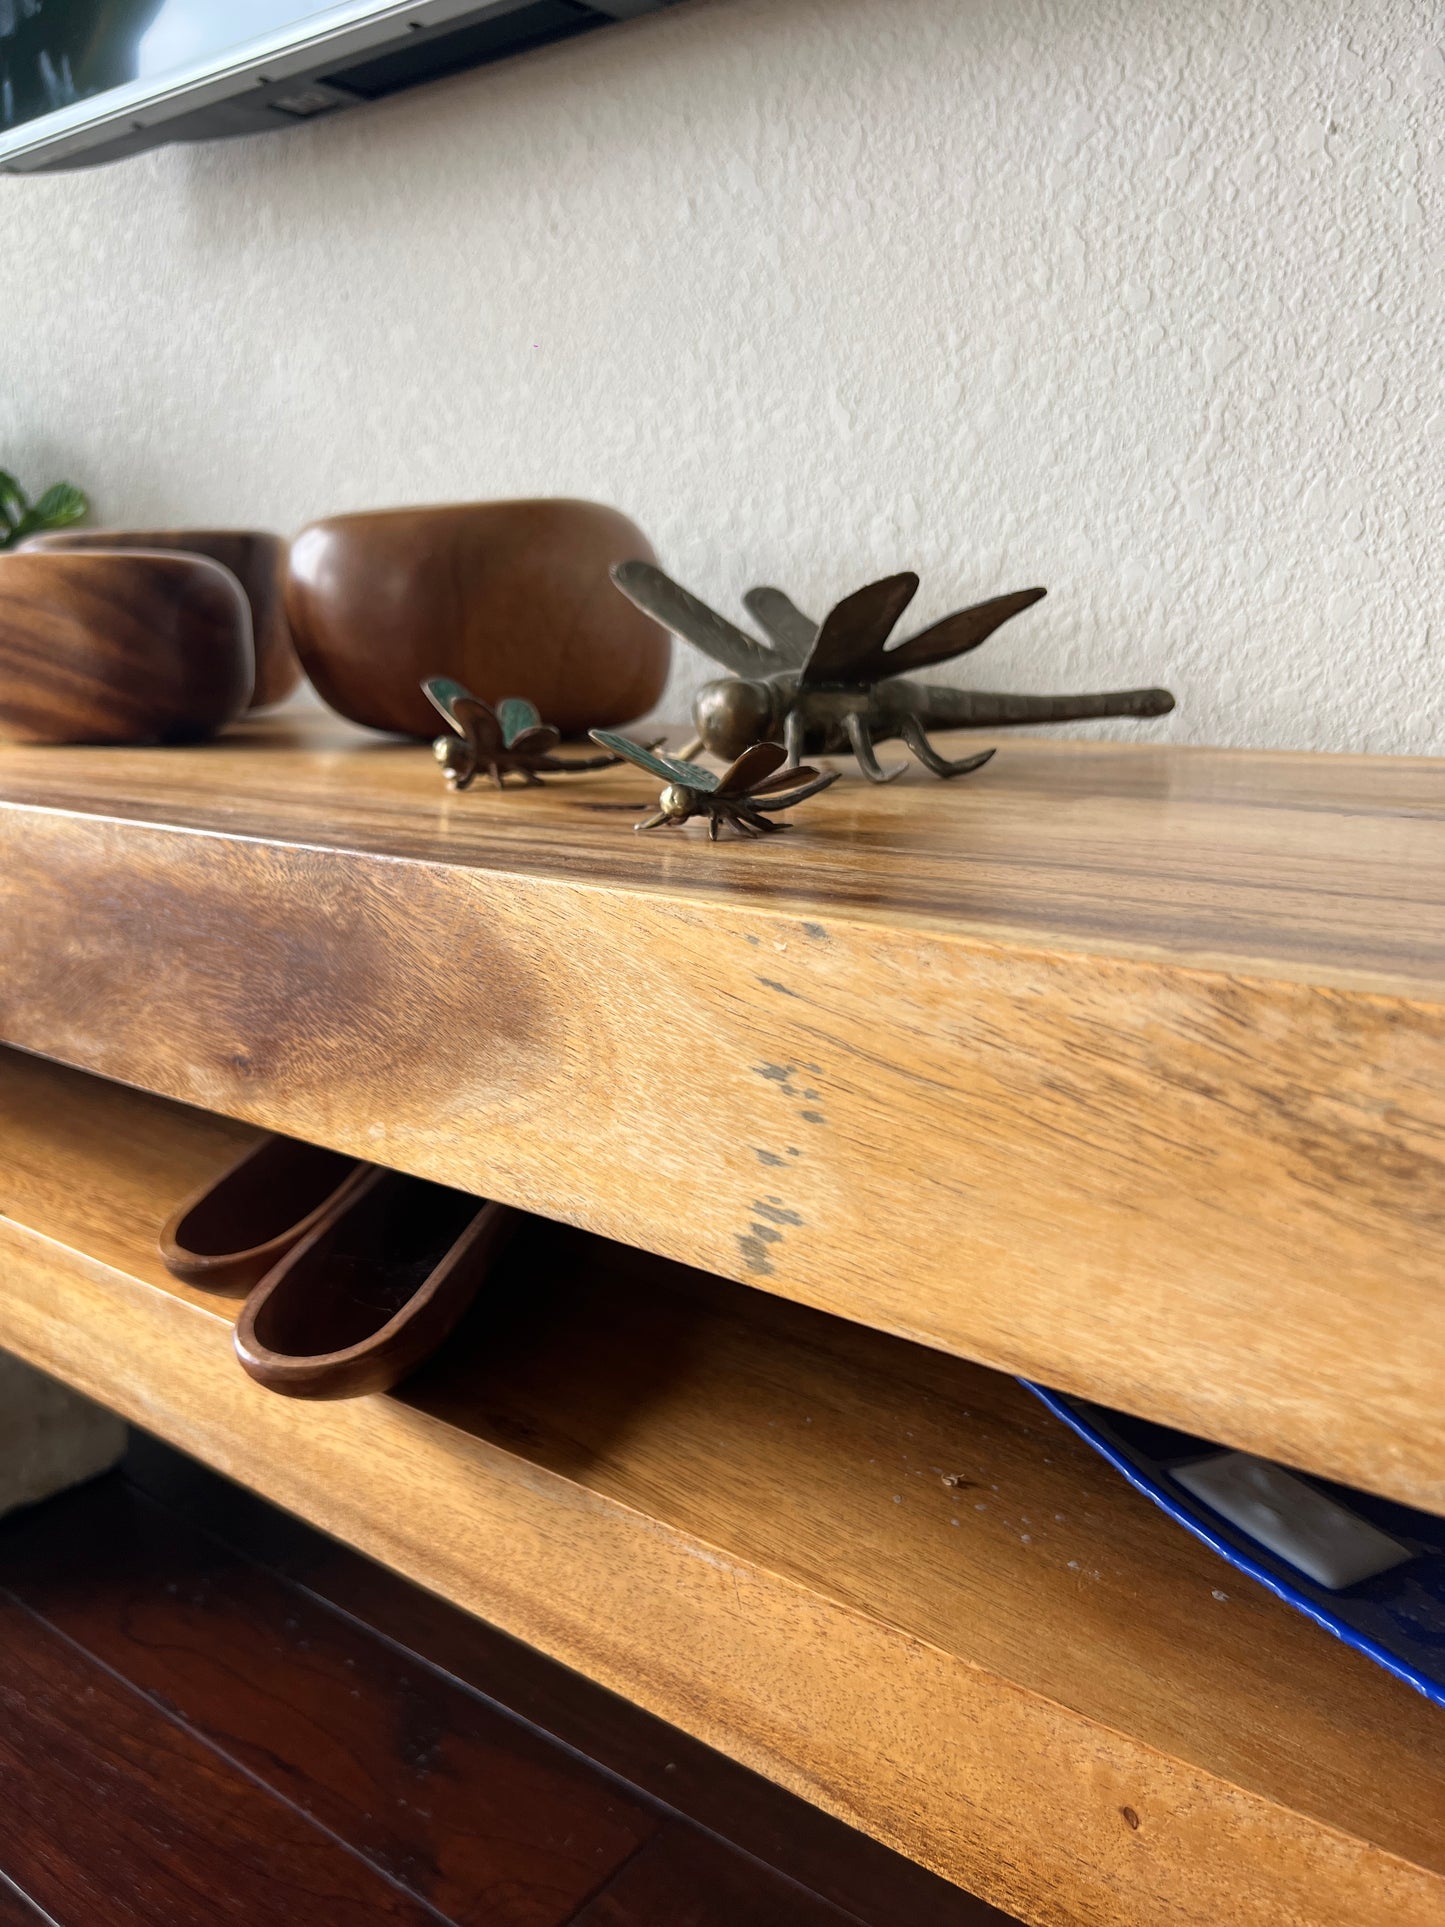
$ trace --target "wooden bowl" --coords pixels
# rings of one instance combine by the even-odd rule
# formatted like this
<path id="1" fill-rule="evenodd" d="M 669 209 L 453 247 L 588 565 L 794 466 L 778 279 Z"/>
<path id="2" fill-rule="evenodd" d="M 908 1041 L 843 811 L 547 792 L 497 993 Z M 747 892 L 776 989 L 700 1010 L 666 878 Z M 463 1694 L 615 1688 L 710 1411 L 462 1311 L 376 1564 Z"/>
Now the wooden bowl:
<path id="1" fill-rule="evenodd" d="M 666 680 L 672 646 L 669 634 L 616 591 L 607 573 L 614 562 L 654 554 L 642 533 L 620 512 L 583 501 L 533 499 L 344 515 L 310 525 L 292 542 L 286 607 L 302 663 L 323 700 L 344 715 L 372 728 L 428 737 L 437 733 L 437 719 L 418 686 L 423 676 L 450 675 L 490 704 L 512 695 L 532 700 L 546 720 L 568 735 L 628 722 L 654 706 Z"/>
<path id="2" fill-rule="evenodd" d="M 21 545 L 23 550 L 136 550 L 193 553 L 215 560 L 235 574 L 250 603 L 255 654 L 255 684 L 250 709 L 263 709 L 281 702 L 299 686 L 302 675 L 285 612 L 286 542 L 272 533 L 250 530 L 175 529 L 167 530 L 68 529 L 37 535 Z"/>
<path id="3" fill-rule="evenodd" d="M 171 1274 L 199 1288 L 236 1293 L 249 1292 L 344 1196 L 349 1196 L 374 1167 L 348 1156 L 284 1136 L 269 1135 L 247 1150 L 231 1167 L 177 1206 L 158 1239 L 161 1258 Z"/>
<path id="4" fill-rule="evenodd" d="M 0 555 L 0 737 L 30 742 L 107 744 L 190 741 L 208 736 L 245 711 L 253 686 L 254 661 L 249 604 L 236 578 L 220 564 L 199 556 L 137 552 L 21 552 Z"/>
<path id="5" fill-rule="evenodd" d="M 480 1288 L 517 1214 L 440 1184 L 377 1168 L 341 1196 L 312 1231 L 259 1282 L 242 1309 L 233 1340 L 238 1358 L 249 1375 L 269 1390 L 297 1398 L 341 1398 L 388 1390 L 420 1365 L 446 1339 Z"/>

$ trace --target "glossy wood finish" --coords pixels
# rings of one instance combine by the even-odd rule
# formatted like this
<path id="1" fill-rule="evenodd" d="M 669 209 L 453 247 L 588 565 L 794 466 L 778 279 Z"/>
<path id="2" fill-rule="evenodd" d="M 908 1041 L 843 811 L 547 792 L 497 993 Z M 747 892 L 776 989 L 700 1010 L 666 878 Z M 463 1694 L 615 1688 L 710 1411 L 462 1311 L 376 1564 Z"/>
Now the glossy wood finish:
<path id="1" fill-rule="evenodd" d="M 0 752 L 0 1037 L 130 1082 L 593 1229 L 891 1331 L 1419 1504 L 1445 1510 L 1445 1365 L 1436 1201 L 1445 1190 L 1445 765 L 1012 740 L 967 784 L 839 782 L 768 849 L 632 836 L 647 793 L 627 768 L 513 795 L 448 795 L 426 748 L 377 743 L 325 719 L 307 726 L 247 724 L 205 751 Z"/>
<path id="2" fill-rule="evenodd" d="M 275 534 L 252 530 L 187 529 L 145 530 L 83 528 L 54 531 L 33 537 L 22 546 L 26 550 L 157 550 L 199 554 L 220 563 L 237 577 L 250 605 L 255 656 L 255 680 L 250 709 L 262 710 L 280 703 L 300 685 L 302 673 L 285 614 L 286 541 Z"/>
<path id="3" fill-rule="evenodd" d="M 628 1866 L 576 1915 L 571 1927 L 736 1927 L 743 1921 L 750 1927 L 849 1927 L 845 1917 L 834 1907 L 778 1878 L 762 1878 L 714 1842 L 695 1834 L 667 1834 L 644 1847 Z"/>
<path id="4" fill-rule="evenodd" d="M 24 1891 L 61 1927 L 117 1922 L 165 1923 L 165 1927 L 255 1927 L 262 1921 L 296 1927 L 437 1927 L 430 1911 L 257 1787 L 250 1779 L 0 1593 L 0 1856 Z M 210 1846 L 203 1865 L 179 1863 L 171 1849 L 178 1833 L 198 1837 Z"/>
<path id="5" fill-rule="evenodd" d="M 566 1927 L 603 1892 L 633 1902 L 632 1859 L 657 1844 L 674 1879 L 675 1914 L 653 1914 L 651 1927 L 671 1927 L 725 1895 L 734 1908 L 729 1927 L 751 1927 L 784 1901 L 808 1927 L 1011 1927 L 1006 1917 L 596 1687 L 353 1553 L 352 1573 L 385 1588 L 389 1609 L 380 1621 L 356 1598 L 343 1607 L 316 1590 L 341 1547 L 141 1434 L 122 1471 L 0 1525 L 0 1589 L 155 1708 L 253 1777 L 257 1784 L 457 1927 Z M 507 1659 L 479 1678 L 434 1649 L 438 1626 L 473 1644 L 479 1635 Z M 171 1822 L 167 1859 L 210 1877 L 212 1839 Z M 62 1927 L 114 1927 L 133 1918 L 124 1894 Z M 514 1693 L 519 1661 L 525 1679 L 547 1681 L 548 1729 L 535 1731 L 533 1700 Z M 279 1542 L 294 1558 L 312 1555 L 305 1583 L 275 1565 Z M 93 1856 L 84 1830 L 63 1843 L 77 1862 Z M 43 1788 L 53 1768 L 43 1754 L 28 1763 Z M 744 1814 L 726 1796 L 742 1781 L 751 1789 Z M 813 1855 L 793 1851 L 799 1831 L 812 1835 Z M 201 1531 L 184 1510 L 204 1495 Z M 153 1491 L 180 1487 L 183 1511 Z M 0 1918 L 5 1924 L 4 1851 L 0 1843 Z M 714 1837 L 699 1833 L 699 1804 Z"/>
<path id="6" fill-rule="evenodd" d="M 437 734 L 437 717 L 418 687 L 425 676 L 451 676 L 492 706 L 510 695 L 529 699 L 565 736 L 631 720 L 651 709 L 662 693 L 671 656 L 671 637 L 614 588 L 607 572 L 614 561 L 653 555 L 643 533 L 616 510 L 580 501 L 543 498 L 342 515 L 309 525 L 292 542 L 287 607 L 300 656 L 321 697 L 345 717 L 377 729 L 427 736 Z"/>
<path id="7" fill-rule="evenodd" d="M 0 557 L 0 738 L 43 744 L 177 742 L 208 736 L 243 712 L 251 699 L 254 665 L 249 608 L 237 581 L 226 569 L 200 556 L 95 551 L 86 553 L 15 552 Z"/>
<path id="8" fill-rule="evenodd" d="M 206 1183 L 175 1207 L 158 1240 L 161 1258 L 172 1275 L 201 1288 L 246 1293 L 321 1220 L 342 1193 L 352 1196 L 370 1168 L 340 1153 L 270 1134 L 248 1149 L 215 1181 Z"/>
<path id="9" fill-rule="evenodd" d="M 442 1186 L 391 1171 L 373 1170 L 340 1193 L 288 1255 L 281 1258 L 248 1297 L 236 1324 L 235 1350 L 245 1372 L 269 1391 L 304 1399 L 350 1398 L 393 1388 L 444 1343 L 486 1279 L 515 1223 L 515 1213 Z"/>
<path id="10" fill-rule="evenodd" d="M 134 1433 L 125 1466 L 126 1481 L 173 1515 L 199 1524 L 245 1556 L 290 1579 L 307 1593 L 473 1690 L 639 1791 L 872 1927 L 1005 1927 L 1013 1919 L 635 1705 L 320 1532 L 145 1433 Z"/>
<path id="11" fill-rule="evenodd" d="M 1445 1734 L 1434 1708 L 1221 1564 L 1136 1495 L 1006 1377 L 553 1226 L 531 1225 L 452 1344 L 399 1395 L 310 1407 L 267 1397 L 233 1369 L 226 1302 L 169 1280 L 154 1253 L 153 1226 L 204 1142 L 229 1155 L 221 1128 L 167 1104 L 23 1057 L 5 1059 L 0 1148 L 9 1193 L 0 1231 L 0 1343 L 104 1399 L 330 1531 L 1040 1927 L 1228 1921 L 1234 1926 L 1434 1927 L 1445 1904 Z"/>
<path id="12" fill-rule="evenodd" d="M 284 1824 L 303 1814 L 317 1829 L 316 1858 L 345 1849 L 444 1921 L 463 1927 L 560 1927 L 662 1827 L 657 1809 L 414 1657 L 139 1497 L 113 1477 L 0 1527 L 0 1586 L 74 1647 L 266 1790 Z M 197 1834 L 170 1819 L 171 1860 L 206 1867 L 214 1826 Z M 42 1792 L 48 1779 L 44 1756 L 29 1763 Z M 109 1927 L 103 1908 L 72 1927 Z M 177 1778 L 189 1763 L 166 1748 Z M 250 1915 L 247 1927 L 265 1927 L 265 1909 Z M 78 1839 L 67 1850 L 79 1859 L 86 1845 Z M 0 1822 L 0 1868 L 7 1862 Z"/>

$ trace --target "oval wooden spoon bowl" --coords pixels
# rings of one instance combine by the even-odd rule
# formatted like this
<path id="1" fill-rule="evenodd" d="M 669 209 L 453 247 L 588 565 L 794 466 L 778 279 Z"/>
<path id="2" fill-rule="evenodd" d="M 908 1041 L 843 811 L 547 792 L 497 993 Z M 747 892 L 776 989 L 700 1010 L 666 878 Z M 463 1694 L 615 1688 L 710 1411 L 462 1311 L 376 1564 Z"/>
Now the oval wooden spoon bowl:
<path id="1" fill-rule="evenodd" d="M 340 1398 L 387 1390 L 409 1374 L 445 1340 L 479 1289 L 515 1216 L 507 1208 L 430 1181 L 378 1168 L 333 1205 L 316 1227 L 252 1290 L 235 1329 L 235 1350 L 247 1374 L 272 1391 L 299 1398 Z"/>
<path id="2" fill-rule="evenodd" d="M 235 1293 L 247 1292 L 344 1197 L 352 1194 L 375 1167 L 342 1154 L 281 1135 L 270 1135 L 244 1153 L 220 1178 L 211 1180 L 176 1207 L 158 1239 L 162 1261 L 174 1276 L 202 1288 Z"/>

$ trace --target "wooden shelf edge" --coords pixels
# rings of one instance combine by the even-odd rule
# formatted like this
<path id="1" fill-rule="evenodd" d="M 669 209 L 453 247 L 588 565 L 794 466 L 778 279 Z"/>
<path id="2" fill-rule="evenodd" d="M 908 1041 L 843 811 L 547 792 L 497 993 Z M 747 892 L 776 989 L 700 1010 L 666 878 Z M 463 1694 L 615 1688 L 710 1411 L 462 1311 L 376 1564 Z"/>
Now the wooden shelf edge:
<path id="1" fill-rule="evenodd" d="M 0 1343 L 244 1484 L 989 1899 L 1045 1927 L 1226 1919 L 1250 1927 L 1306 1918 L 1315 1927 L 1438 1921 L 1445 1892 L 1442 1876 L 1133 1740 L 862 1612 L 390 1397 L 300 1407 L 257 1390 L 233 1366 L 225 1308 L 190 1301 L 12 1222 L 0 1222 Z"/>
<path id="2" fill-rule="evenodd" d="M 818 1308 L 1423 1507 L 1445 1512 L 1445 1323 L 1438 1318 L 1437 1228 L 1426 1204 L 1444 1182 L 1445 1038 L 1436 1006 L 1132 961 L 994 948 L 936 934 L 535 877 L 14 808 L 0 812 L 8 913 L 0 932 L 0 1031 L 12 1044 L 154 1092 L 492 1196 Z"/>

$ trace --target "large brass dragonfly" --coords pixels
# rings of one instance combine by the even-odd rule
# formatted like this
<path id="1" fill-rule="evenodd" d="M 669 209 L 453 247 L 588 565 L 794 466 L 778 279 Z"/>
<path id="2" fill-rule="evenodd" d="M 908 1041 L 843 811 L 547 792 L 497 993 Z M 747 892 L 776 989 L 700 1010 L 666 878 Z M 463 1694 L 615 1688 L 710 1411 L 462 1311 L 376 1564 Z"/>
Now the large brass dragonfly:
<path id="1" fill-rule="evenodd" d="M 928 741 L 927 729 L 990 728 L 1119 716 L 1154 717 L 1174 708 L 1173 694 L 1163 688 L 1041 697 L 955 689 L 908 680 L 905 673 L 947 661 L 979 646 L 1002 624 L 1043 598 L 1045 589 L 1032 588 L 996 597 L 955 613 L 892 647 L 884 646 L 920 583 L 911 570 L 870 584 L 841 600 L 818 625 L 775 587 L 750 589 L 743 602 L 768 639 L 765 644 L 737 627 L 650 563 L 634 559 L 614 566 L 612 580 L 629 599 L 735 675 L 705 684 L 694 701 L 693 718 L 700 747 L 729 762 L 757 741 L 782 741 L 792 765 L 811 755 L 852 751 L 866 777 L 882 783 L 902 774 L 906 765 L 880 766 L 875 742 L 900 737 L 920 763 L 940 777 L 957 777 L 983 766 L 994 750 L 950 762 Z"/>

